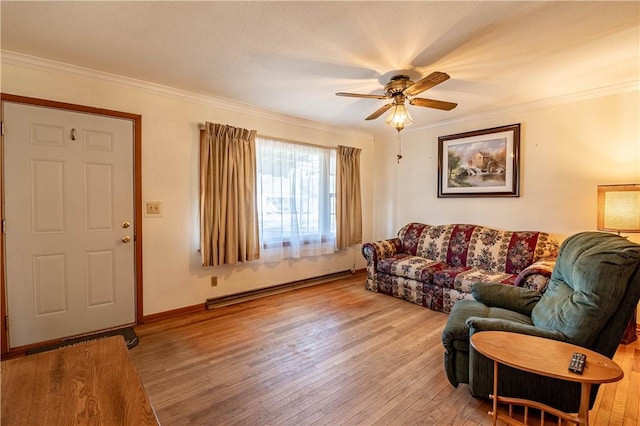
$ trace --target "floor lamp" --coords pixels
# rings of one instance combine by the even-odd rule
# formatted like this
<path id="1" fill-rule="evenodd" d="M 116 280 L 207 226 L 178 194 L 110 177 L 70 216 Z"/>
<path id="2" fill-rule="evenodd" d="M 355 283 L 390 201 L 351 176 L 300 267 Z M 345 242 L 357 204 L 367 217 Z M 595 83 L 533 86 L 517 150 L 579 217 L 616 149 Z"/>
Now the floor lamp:
<path id="1" fill-rule="evenodd" d="M 604 231 L 617 232 L 618 236 L 622 233 L 640 233 L 640 184 L 626 184 L 622 185 L 600 185 L 597 187 L 598 193 L 597 206 L 598 210 L 597 215 L 597 229 Z M 621 343 L 626 344 L 633 342 L 637 339 L 636 325 L 636 310 L 623 336 Z"/>

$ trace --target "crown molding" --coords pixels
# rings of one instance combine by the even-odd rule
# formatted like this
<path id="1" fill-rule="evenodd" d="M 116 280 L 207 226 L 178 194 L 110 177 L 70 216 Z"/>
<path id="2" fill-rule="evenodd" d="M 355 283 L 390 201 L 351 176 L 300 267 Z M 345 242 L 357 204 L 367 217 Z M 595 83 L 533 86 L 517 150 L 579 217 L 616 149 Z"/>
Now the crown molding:
<path id="1" fill-rule="evenodd" d="M 349 136 L 372 137 L 376 139 L 389 136 L 387 132 L 378 132 L 370 133 L 314 121 L 300 117 L 285 114 L 222 98 L 203 95 L 188 91 L 83 67 L 6 50 L 0 50 L 0 62 L 6 64 L 69 76 L 144 91 L 148 93 L 222 109 L 238 113 L 313 129 Z M 449 125 L 461 122 L 489 118 L 496 115 L 518 113 L 585 100 L 640 90 L 640 80 L 593 89 L 489 110 L 460 117 L 442 120 L 420 126 L 415 126 L 402 130 L 405 134 Z"/>
<path id="2" fill-rule="evenodd" d="M 412 133 L 417 131 L 441 127 L 461 122 L 488 118 L 492 116 L 526 112 L 534 110 L 570 103 L 636 91 L 640 91 L 640 80 L 636 80 L 620 84 L 612 85 L 579 92 L 572 93 L 533 101 L 489 110 L 478 113 L 450 119 L 442 120 L 425 125 L 419 126 L 412 126 L 408 129 L 404 128 L 403 133 Z M 374 135 L 374 139 L 388 136 L 388 134 L 379 132 Z"/>
<path id="3" fill-rule="evenodd" d="M 348 128 L 330 125 L 299 117 L 260 108 L 239 102 L 217 97 L 209 96 L 150 82 L 61 62 L 51 60 L 6 50 L 0 50 L 0 63 L 10 65 L 58 74 L 102 83 L 106 83 L 122 87 L 135 89 L 149 93 L 189 102 L 196 103 L 256 117 L 323 131 L 349 136 L 372 137 L 372 134 Z"/>

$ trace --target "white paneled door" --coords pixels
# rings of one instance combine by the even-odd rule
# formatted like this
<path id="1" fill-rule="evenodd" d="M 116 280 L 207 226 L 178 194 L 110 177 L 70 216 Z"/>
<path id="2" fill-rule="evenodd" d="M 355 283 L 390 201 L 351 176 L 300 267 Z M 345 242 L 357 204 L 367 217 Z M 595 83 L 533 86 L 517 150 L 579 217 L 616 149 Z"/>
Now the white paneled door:
<path id="1" fill-rule="evenodd" d="M 133 121 L 129 120 L 18 103 L 4 102 L 5 133 L 3 154 L 5 197 L 6 284 L 9 344 L 11 348 L 135 323 L 134 178 L 133 174 L 134 138 Z"/>

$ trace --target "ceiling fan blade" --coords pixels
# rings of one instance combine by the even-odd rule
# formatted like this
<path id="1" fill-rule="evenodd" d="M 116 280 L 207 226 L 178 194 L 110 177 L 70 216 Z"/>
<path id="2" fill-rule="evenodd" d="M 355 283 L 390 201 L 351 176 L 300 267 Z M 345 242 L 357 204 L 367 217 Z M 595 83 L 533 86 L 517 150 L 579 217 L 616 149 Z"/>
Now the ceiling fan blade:
<path id="1" fill-rule="evenodd" d="M 445 81 L 450 78 L 448 74 L 436 71 L 418 81 L 404 90 L 403 93 L 406 96 L 413 96 L 418 94 Z"/>
<path id="2" fill-rule="evenodd" d="M 360 94 L 343 92 L 342 92 L 337 92 L 336 94 L 337 96 L 354 97 L 360 98 L 377 99 L 387 99 L 387 96 L 383 95 Z"/>
<path id="3" fill-rule="evenodd" d="M 443 110 L 451 110 L 457 106 L 457 103 L 435 100 L 423 98 L 414 98 L 409 101 L 410 104 L 413 105 L 438 109 Z"/>
<path id="4" fill-rule="evenodd" d="M 390 103 L 383 106 L 367 117 L 365 120 L 372 120 L 377 118 L 392 107 L 394 103 Z"/>

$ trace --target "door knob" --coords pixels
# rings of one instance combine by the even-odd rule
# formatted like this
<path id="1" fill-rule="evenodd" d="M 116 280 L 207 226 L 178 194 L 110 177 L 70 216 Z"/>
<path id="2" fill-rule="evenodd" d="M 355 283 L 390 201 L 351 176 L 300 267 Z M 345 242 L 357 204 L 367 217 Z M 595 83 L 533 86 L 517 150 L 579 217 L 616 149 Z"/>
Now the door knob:
<path id="1" fill-rule="evenodd" d="M 126 235 L 122 237 L 121 240 L 124 243 L 129 243 L 131 241 L 131 237 L 127 235 Z"/>
<path id="2" fill-rule="evenodd" d="M 130 227 L 130 223 L 126 221 L 125 221 L 121 223 L 121 227 L 123 228 L 127 228 Z"/>

